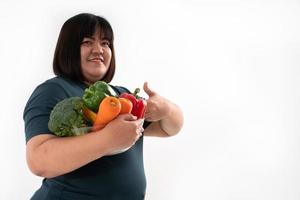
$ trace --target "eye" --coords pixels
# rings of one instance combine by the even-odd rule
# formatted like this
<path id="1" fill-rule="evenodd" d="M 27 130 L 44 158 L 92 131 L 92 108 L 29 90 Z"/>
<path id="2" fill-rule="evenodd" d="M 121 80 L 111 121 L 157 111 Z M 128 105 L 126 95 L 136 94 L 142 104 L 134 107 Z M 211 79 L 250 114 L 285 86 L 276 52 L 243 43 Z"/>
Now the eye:
<path id="1" fill-rule="evenodd" d="M 110 42 L 108 40 L 104 40 L 103 42 L 102 40 L 102 45 L 105 46 L 109 47 L 110 46 Z"/>
<path id="2" fill-rule="evenodd" d="M 93 41 L 92 40 L 88 38 L 84 38 L 82 42 L 81 43 L 82 45 L 86 45 L 89 46 L 93 44 Z"/>

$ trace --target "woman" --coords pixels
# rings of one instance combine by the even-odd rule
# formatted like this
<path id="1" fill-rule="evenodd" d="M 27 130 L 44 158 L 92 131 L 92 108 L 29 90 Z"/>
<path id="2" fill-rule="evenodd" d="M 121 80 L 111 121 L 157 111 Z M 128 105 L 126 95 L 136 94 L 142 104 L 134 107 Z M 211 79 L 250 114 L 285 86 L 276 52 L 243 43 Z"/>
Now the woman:
<path id="1" fill-rule="evenodd" d="M 130 114 L 121 115 L 112 121 L 102 129 L 79 137 L 56 137 L 48 128 L 48 123 L 50 112 L 59 101 L 72 96 L 82 96 L 85 88 L 97 81 L 102 80 L 108 83 L 112 80 L 115 70 L 115 58 L 113 40 L 114 40 L 113 31 L 109 23 L 104 18 L 90 14 L 85 13 L 74 16 L 65 22 L 60 32 L 54 56 L 53 69 L 56 76 L 39 85 L 34 91 L 27 103 L 24 112 L 27 162 L 30 170 L 36 175 L 44 178 L 42 185 L 35 193 L 31 199 L 35 200 L 56 199 L 75 200 L 118 199 L 139 200 L 144 199 L 146 186 L 143 162 L 143 136 L 169 136 L 177 134 L 182 127 L 183 117 L 180 108 L 168 100 L 162 97 L 148 87 L 148 83 L 144 83 L 144 89 L 148 96 L 145 118 L 145 124 L 142 119 L 137 119 Z M 131 147 L 127 151 L 113 156 L 109 156 L 112 152 Z M 122 87 L 114 87 L 116 92 L 129 91 Z"/>

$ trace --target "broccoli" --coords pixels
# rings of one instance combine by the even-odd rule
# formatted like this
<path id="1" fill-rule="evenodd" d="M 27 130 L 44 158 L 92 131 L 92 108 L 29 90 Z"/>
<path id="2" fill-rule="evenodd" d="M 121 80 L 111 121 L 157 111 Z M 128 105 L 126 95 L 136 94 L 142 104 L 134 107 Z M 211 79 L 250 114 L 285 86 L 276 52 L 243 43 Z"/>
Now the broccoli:
<path id="1" fill-rule="evenodd" d="M 65 99 L 57 103 L 51 112 L 50 117 L 48 124 L 48 126 L 49 130 L 56 134 L 58 136 L 70 136 L 83 134 L 75 131 L 78 128 L 86 127 L 87 125 L 83 115 L 82 109 L 84 105 L 83 100 L 79 97 L 72 97 Z"/>

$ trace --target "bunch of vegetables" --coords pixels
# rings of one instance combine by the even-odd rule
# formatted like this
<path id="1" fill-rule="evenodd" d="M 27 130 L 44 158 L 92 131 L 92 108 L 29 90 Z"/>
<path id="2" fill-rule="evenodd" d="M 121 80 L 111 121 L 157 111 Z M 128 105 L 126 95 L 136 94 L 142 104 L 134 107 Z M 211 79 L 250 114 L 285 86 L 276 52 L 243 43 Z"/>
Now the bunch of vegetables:
<path id="1" fill-rule="evenodd" d="M 71 97 L 63 100 L 56 104 L 56 105 L 51 112 L 48 124 L 49 130 L 60 136 L 66 136 L 81 135 L 91 130 L 99 130 L 106 126 L 111 121 L 121 114 L 131 113 L 139 119 L 144 117 L 146 105 L 146 101 L 137 95 L 140 89 L 136 89 L 133 94 L 129 93 L 123 93 L 119 96 L 115 94 L 114 90 L 106 83 L 102 81 L 98 81 L 85 90 L 82 97 Z"/>

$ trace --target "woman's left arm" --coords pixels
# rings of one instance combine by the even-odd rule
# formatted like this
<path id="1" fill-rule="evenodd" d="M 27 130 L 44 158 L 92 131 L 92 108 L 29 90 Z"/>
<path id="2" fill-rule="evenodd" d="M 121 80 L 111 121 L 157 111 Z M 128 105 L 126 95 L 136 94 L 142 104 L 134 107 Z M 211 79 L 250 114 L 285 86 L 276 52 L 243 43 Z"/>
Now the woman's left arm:
<path id="1" fill-rule="evenodd" d="M 144 133 L 145 136 L 151 136 L 166 137 L 176 135 L 181 129 L 183 125 L 183 114 L 180 108 L 175 104 L 169 100 L 161 96 L 154 91 L 148 87 L 148 83 L 146 81 L 144 84 L 144 90 L 149 97 L 147 100 L 147 105 L 145 115 L 145 120 L 152 122 L 145 130 Z"/>

